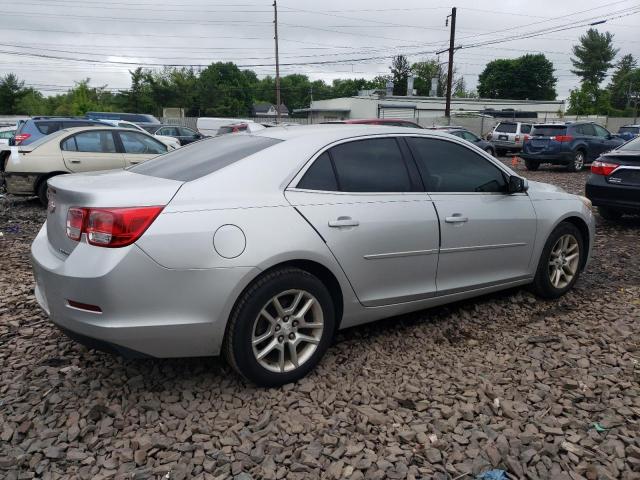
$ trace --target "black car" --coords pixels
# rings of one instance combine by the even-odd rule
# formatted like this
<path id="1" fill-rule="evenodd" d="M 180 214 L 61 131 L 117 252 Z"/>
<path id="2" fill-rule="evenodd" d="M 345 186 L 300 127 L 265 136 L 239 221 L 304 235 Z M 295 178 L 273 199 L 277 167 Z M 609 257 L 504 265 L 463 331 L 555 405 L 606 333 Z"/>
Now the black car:
<path id="1" fill-rule="evenodd" d="M 155 135 L 169 136 L 178 139 L 181 145 L 185 145 L 203 138 L 205 136 L 198 132 L 187 127 L 172 125 L 164 125 L 152 132 Z"/>
<path id="2" fill-rule="evenodd" d="M 463 139 L 469 142 L 474 144 L 485 151 L 493 156 L 497 155 L 495 147 L 491 142 L 484 140 L 468 130 L 464 128 L 460 127 L 433 127 L 433 129 L 446 132 Z"/>
<path id="3" fill-rule="evenodd" d="M 601 216 L 606 219 L 613 220 L 619 219 L 623 214 L 640 214 L 640 136 L 603 155 L 591 164 L 591 173 L 586 184 L 586 195 L 598 209 Z"/>
<path id="4" fill-rule="evenodd" d="M 540 163 L 547 163 L 566 166 L 569 171 L 580 172 L 586 163 L 590 163 L 600 155 L 622 144 L 624 140 L 612 134 L 603 127 L 593 122 L 568 122 L 564 123 L 544 124 L 534 124 L 530 137 L 525 139 L 520 157 L 524 159 L 527 170 L 538 170 Z"/>
<path id="5" fill-rule="evenodd" d="M 36 141 L 43 137 L 65 128 L 69 128 L 87 126 L 107 126 L 102 122 L 79 117 L 36 116 L 20 123 L 17 128 L 14 137 L 8 140 L 10 145 L 27 145 Z"/>

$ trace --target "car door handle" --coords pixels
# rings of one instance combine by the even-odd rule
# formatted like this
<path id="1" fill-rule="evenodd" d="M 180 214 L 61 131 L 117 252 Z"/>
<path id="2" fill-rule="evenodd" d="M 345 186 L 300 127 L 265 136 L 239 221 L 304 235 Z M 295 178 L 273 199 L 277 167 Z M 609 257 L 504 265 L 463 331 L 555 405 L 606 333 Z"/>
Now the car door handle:
<path id="1" fill-rule="evenodd" d="M 328 222 L 329 227 L 339 228 L 344 227 L 352 227 L 359 226 L 359 221 L 355 220 L 350 217 L 341 216 L 336 219 Z"/>
<path id="2" fill-rule="evenodd" d="M 70 160 L 70 163 L 76 164 L 80 164 L 82 162 L 79 160 Z"/>
<path id="3" fill-rule="evenodd" d="M 468 221 L 468 217 L 463 216 L 460 214 L 454 214 L 451 216 L 445 217 L 445 222 L 448 223 L 463 223 Z"/>
<path id="4" fill-rule="evenodd" d="M 130 161 L 131 164 L 138 164 L 141 162 L 139 161 Z"/>

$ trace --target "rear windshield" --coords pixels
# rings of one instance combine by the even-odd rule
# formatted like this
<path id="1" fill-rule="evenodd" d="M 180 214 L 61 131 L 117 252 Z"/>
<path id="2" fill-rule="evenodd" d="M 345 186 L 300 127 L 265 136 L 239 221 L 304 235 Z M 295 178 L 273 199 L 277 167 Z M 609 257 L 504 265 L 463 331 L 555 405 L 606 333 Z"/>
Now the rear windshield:
<path id="1" fill-rule="evenodd" d="M 226 135 L 219 137 L 215 137 L 194 143 L 148 161 L 129 168 L 130 171 L 140 174 L 173 180 L 188 182 L 202 177 L 267 148 L 281 142 L 281 140 L 264 137 L 245 135 Z"/>
<path id="2" fill-rule="evenodd" d="M 633 133 L 635 134 L 640 133 L 640 127 L 620 127 L 618 133 Z"/>
<path id="3" fill-rule="evenodd" d="M 532 132 L 532 136 L 553 136 L 562 135 L 566 134 L 567 127 L 563 125 L 541 125 L 539 126 L 534 126 Z"/>
<path id="4" fill-rule="evenodd" d="M 636 137 L 638 138 L 633 139 L 617 148 L 617 150 L 626 151 L 640 151 L 640 137 Z"/>
<path id="5" fill-rule="evenodd" d="M 66 130 L 59 130 L 51 134 L 41 137 L 37 140 L 28 144 L 29 145 L 23 148 L 34 149 L 41 145 L 50 141 L 54 141 L 54 139 L 63 136 L 69 132 Z"/>
<path id="6" fill-rule="evenodd" d="M 496 132 L 511 133 L 516 133 L 517 129 L 517 124 L 515 123 L 500 123 L 495 129 Z"/>

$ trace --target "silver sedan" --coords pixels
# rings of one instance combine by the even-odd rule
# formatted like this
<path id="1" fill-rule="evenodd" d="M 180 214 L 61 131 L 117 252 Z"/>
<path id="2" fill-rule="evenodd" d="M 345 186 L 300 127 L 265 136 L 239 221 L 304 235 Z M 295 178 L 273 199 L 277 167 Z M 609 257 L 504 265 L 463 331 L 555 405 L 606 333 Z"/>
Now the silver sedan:
<path id="1" fill-rule="evenodd" d="M 526 181 L 482 150 L 461 139 L 442 132 L 377 126 L 326 125 L 269 129 L 247 136 L 223 136 L 202 141 L 125 170 L 60 176 L 49 181 L 48 219 L 31 246 L 37 299 L 52 321 L 70 336 L 90 346 L 126 354 L 165 357 L 223 355 L 246 379 L 261 385 L 279 385 L 300 379 L 318 363 L 339 329 L 513 287 L 528 285 L 541 297 L 557 298 L 572 288 L 589 259 L 595 235 L 590 201 L 545 184 Z"/>

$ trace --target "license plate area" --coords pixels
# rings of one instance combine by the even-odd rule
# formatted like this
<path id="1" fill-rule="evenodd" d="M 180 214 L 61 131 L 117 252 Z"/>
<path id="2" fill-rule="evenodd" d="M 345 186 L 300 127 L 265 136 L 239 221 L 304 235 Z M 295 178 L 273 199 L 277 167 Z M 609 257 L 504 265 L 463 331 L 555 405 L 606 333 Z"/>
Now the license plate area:
<path id="1" fill-rule="evenodd" d="M 499 135 L 498 138 L 499 140 L 503 140 L 507 141 L 508 140 L 508 136 L 506 135 Z"/>

